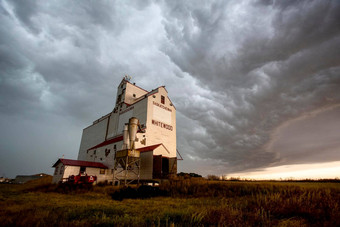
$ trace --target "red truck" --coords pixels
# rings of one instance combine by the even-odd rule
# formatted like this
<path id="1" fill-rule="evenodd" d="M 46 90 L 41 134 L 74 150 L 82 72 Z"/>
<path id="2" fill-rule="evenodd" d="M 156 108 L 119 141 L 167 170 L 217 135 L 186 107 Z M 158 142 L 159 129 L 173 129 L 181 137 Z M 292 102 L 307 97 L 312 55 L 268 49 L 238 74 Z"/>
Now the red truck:
<path id="1" fill-rule="evenodd" d="M 66 183 L 71 184 L 92 184 L 97 181 L 97 176 L 87 175 L 88 174 L 84 175 L 80 175 L 81 174 L 77 175 L 70 175 L 67 180 Z"/>

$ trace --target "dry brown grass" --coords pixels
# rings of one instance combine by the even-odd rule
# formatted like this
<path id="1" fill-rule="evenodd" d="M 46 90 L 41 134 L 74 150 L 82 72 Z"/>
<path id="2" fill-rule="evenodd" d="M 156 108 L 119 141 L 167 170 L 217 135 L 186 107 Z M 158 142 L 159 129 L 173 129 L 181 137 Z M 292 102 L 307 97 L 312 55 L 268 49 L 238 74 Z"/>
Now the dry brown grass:
<path id="1" fill-rule="evenodd" d="M 31 182 L 26 185 L 0 185 L 0 225 L 5 226 L 110 226 L 166 226 L 172 224 L 176 226 L 208 226 L 212 225 L 227 226 L 340 226 L 340 183 L 332 183 L 304 182 L 301 183 L 289 182 L 225 182 L 187 179 L 165 183 L 160 186 L 167 196 L 144 199 L 125 199 L 121 201 L 112 200 L 110 195 L 118 189 L 111 186 L 99 187 L 94 187 L 87 190 L 81 190 L 79 194 L 77 190 L 60 193 L 57 187 L 46 184 L 47 179 L 40 182 Z"/>

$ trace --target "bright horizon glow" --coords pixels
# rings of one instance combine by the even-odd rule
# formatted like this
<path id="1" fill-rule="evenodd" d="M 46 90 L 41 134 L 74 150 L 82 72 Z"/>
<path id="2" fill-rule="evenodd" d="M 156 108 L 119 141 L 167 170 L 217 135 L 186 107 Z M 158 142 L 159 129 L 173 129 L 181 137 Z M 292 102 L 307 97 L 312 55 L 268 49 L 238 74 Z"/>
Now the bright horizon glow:
<path id="1" fill-rule="evenodd" d="M 340 161 L 335 161 L 337 162 L 332 162 L 313 164 L 284 165 L 282 166 L 272 167 L 266 168 L 260 171 L 247 172 L 228 174 L 227 178 L 233 177 L 232 178 L 248 179 L 261 180 L 281 180 L 292 179 L 296 180 L 307 179 L 332 179 L 340 177 Z"/>

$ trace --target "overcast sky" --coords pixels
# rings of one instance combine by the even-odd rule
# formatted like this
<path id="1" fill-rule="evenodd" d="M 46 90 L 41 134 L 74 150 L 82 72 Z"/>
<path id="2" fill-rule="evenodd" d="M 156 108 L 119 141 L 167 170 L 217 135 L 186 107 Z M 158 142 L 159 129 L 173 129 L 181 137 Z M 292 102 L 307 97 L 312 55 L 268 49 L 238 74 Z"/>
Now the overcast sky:
<path id="1" fill-rule="evenodd" d="M 60 157 L 76 159 L 80 143 L 82 130 L 95 120 L 113 110 L 117 85 L 125 74 L 132 76 L 132 81 L 141 87 L 151 90 L 164 84 L 177 110 L 177 146 L 184 159 L 179 164 L 179 171 L 218 175 L 261 170 L 282 165 L 327 163 L 340 160 L 340 2 L 323 0 L 289 1 L 119 1 L 17 1 L 1 0 L 0 8 L 0 176 L 14 177 L 19 174 L 52 173 L 52 165 Z"/>

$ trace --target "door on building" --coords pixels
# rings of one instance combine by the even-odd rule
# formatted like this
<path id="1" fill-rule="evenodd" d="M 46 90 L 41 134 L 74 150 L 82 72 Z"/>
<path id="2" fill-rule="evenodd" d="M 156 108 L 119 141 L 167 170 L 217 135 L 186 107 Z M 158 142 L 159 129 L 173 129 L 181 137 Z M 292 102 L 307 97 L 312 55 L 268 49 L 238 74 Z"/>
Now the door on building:
<path id="1" fill-rule="evenodd" d="M 162 178 L 168 178 L 169 172 L 169 159 L 165 157 L 162 157 Z"/>
<path id="2" fill-rule="evenodd" d="M 162 155 L 154 155 L 153 158 L 153 179 L 161 179 L 162 175 Z"/>
<path id="3" fill-rule="evenodd" d="M 85 174 L 86 169 L 87 168 L 83 166 L 81 167 L 80 168 L 80 173 L 78 174 L 82 175 Z"/>

